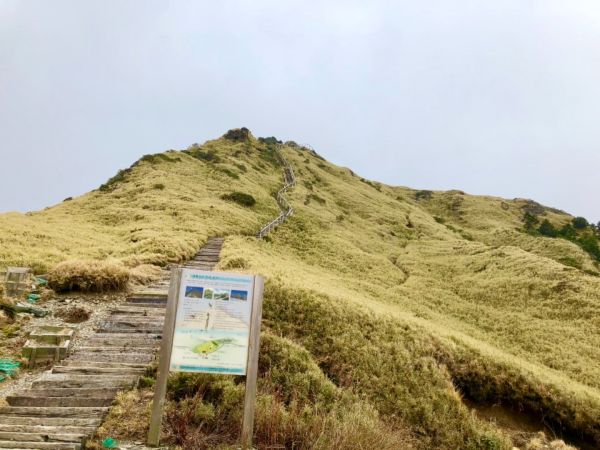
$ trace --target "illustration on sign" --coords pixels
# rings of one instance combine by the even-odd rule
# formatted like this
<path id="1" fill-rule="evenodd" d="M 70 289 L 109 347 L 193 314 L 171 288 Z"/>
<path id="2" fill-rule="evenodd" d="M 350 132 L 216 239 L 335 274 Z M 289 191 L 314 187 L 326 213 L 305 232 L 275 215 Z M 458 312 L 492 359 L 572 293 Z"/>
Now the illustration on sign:
<path id="1" fill-rule="evenodd" d="M 246 371 L 254 281 L 254 276 L 239 274 L 207 272 L 189 269 L 183 269 L 182 280 L 177 310 L 170 367 L 171 371 L 200 372 L 245 375 Z"/>

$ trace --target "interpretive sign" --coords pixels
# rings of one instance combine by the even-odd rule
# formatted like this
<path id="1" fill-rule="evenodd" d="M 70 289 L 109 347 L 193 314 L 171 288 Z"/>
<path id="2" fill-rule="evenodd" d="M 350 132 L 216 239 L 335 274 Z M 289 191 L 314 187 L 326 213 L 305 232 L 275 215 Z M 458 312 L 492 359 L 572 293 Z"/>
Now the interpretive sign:
<path id="1" fill-rule="evenodd" d="M 183 269 L 182 279 L 177 310 L 170 367 L 170 371 L 201 372 L 242 375 L 246 375 L 250 326 L 254 285 L 254 276 Z"/>
<path id="2" fill-rule="evenodd" d="M 259 276 L 241 274 L 203 271 L 191 269 L 175 269 L 172 273 L 161 345 L 159 365 L 148 438 L 148 445 L 158 446 L 168 375 L 170 371 L 241 375 L 246 375 L 246 389 L 241 438 L 243 449 L 251 448 L 257 376 L 259 342 L 264 280 Z"/>

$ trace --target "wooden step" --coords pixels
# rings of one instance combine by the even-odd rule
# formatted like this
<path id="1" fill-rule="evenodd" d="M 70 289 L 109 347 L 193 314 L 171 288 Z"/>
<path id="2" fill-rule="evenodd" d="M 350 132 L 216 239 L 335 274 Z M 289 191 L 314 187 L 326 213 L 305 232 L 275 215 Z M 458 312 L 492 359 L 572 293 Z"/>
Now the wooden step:
<path id="1" fill-rule="evenodd" d="M 126 352 L 87 352 L 79 351 L 72 354 L 67 360 L 71 361 L 76 360 L 86 359 L 90 361 L 103 361 L 126 362 L 138 364 L 149 364 L 154 358 L 154 354 L 145 354 Z"/>
<path id="2" fill-rule="evenodd" d="M 114 400 L 114 396 L 106 397 L 89 397 L 85 398 L 69 397 L 42 397 L 22 395 L 24 396 L 17 395 L 13 396 L 7 396 L 6 400 L 9 405 L 16 407 L 99 407 L 110 406 Z"/>
<path id="3" fill-rule="evenodd" d="M 164 317 L 143 316 L 141 315 L 136 316 L 134 315 L 112 314 L 106 322 L 113 324 L 125 323 L 139 325 L 146 325 L 150 324 L 163 326 L 164 322 Z"/>
<path id="4" fill-rule="evenodd" d="M 87 375 L 62 373 L 55 374 L 47 374 L 32 383 L 33 389 L 58 388 L 123 388 L 133 386 L 138 379 L 138 375 L 116 374 L 105 374 L 101 377 L 91 377 Z"/>
<path id="5" fill-rule="evenodd" d="M 20 442 L 24 441 L 35 442 L 79 442 L 86 438 L 86 434 L 60 433 L 47 434 L 28 432 L 4 432 L 0 431 L 0 441 L 11 441 Z"/>
<path id="6" fill-rule="evenodd" d="M 161 334 L 151 334 L 137 335 L 129 333 L 121 333 L 123 334 L 115 333 L 103 333 L 99 332 L 94 334 L 89 337 L 92 339 L 107 339 L 107 342 L 111 342 L 117 339 L 122 339 L 126 340 L 130 342 L 149 341 L 154 341 L 160 343 Z"/>
<path id="7" fill-rule="evenodd" d="M 162 332 L 162 328 L 125 328 L 121 327 L 117 328 L 113 328 L 109 327 L 110 328 L 102 328 L 98 329 L 99 332 L 106 333 L 110 333 L 125 334 L 129 333 L 133 335 L 138 334 L 138 335 L 157 334 L 158 332 Z"/>
<path id="8" fill-rule="evenodd" d="M 142 295 L 144 294 L 137 295 L 133 295 L 127 298 L 127 303 L 166 303 L 168 295 L 168 291 L 159 294 L 151 295 Z"/>
<path id="9" fill-rule="evenodd" d="M 89 348 L 96 348 L 105 349 L 108 351 L 121 348 L 126 349 L 146 349 L 151 350 L 160 345 L 160 341 L 155 339 L 147 340 L 134 340 L 116 339 L 112 340 L 102 339 L 88 339 L 80 344 L 82 347 L 75 347 L 75 349 L 88 347 Z"/>
<path id="10" fill-rule="evenodd" d="M 107 407 L 22 407 L 0 406 L 0 415 L 26 416 L 33 417 L 60 417 L 65 418 L 69 417 L 82 418 L 98 418 L 104 416 L 109 408 Z"/>
<path id="11" fill-rule="evenodd" d="M 111 310 L 111 315 L 118 315 L 125 314 L 135 316 L 139 316 L 156 317 L 164 319 L 165 315 L 165 309 L 153 307 L 145 308 L 137 306 L 122 306 Z"/>
<path id="12" fill-rule="evenodd" d="M 23 433 L 50 433 L 55 434 L 59 433 L 76 434 L 81 434 L 87 436 L 93 434 L 96 428 L 95 426 L 70 426 L 66 425 L 58 426 L 33 425 L 25 424 L 4 425 L 0 423 L 0 432 Z"/>
<path id="13" fill-rule="evenodd" d="M 60 388 L 38 389 L 30 389 L 18 392 L 14 395 L 36 397 L 68 397 L 73 396 L 77 398 L 102 397 L 114 397 L 119 390 L 118 386 L 111 388 Z"/>
<path id="14" fill-rule="evenodd" d="M 119 346 L 87 346 L 75 347 L 71 352 L 72 356 L 76 354 L 83 353 L 100 353 L 109 354 L 130 353 L 134 353 L 138 355 L 154 355 L 156 352 L 155 346 L 150 345 L 137 347 L 121 345 Z"/>
<path id="15" fill-rule="evenodd" d="M 0 415 L 0 426 L 31 426 L 80 427 L 90 427 L 94 428 L 100 425 L 101 421 L 101 418 L 77 418 L 41 417 L 19 416 L 12 416 Z"/>
<path id="16" fill-rule="evenodd" d="M 0 449 L 7 450 L 23 450 L 27 449 L 46 450 L 78 450 L 82 449 L 81 444 L 77 443 L 57 442 L 38 442 L 34 441 L 22 442 L 4 441 L 0 441 Z"/>
<path id="17" fill-rule="evenodd" d="M 113 374 L 117 375 L 122 374 L 122 375 L 141 374 L 145 372 L 145 368 L 121 367 L 117 367 L 109 368 L 111 367 L 75 366 L 56 366 L 52 369 L 52 373 L 59 374 L 75 374 L 95 376 L 100 374 L 107 375 Z"/>
<path id="18" fill-rule="evenodd" d="M 109 361 L 92 361 L 85 359 L 79 360 L 68 360 L 61 362 L 64 366 L 71 367 L 79 367 L 83 366 L 91 368 L 120 368 L 145 369 L 149 366 L 150 362 L 143 362 L 133 363 Z"/>

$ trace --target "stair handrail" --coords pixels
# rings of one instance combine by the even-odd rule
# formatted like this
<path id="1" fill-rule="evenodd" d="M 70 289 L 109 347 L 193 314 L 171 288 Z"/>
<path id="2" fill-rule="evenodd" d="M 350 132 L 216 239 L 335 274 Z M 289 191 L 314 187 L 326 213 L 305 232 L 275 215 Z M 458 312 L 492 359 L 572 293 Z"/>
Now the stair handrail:
<path id="1" fill-rule="evenodd" d="M 296 184 L 296 180 L 293 168 L 281 151 L 281 145 L 276 146 L 276 152 L 283 167 L 284 186 L 276 193 L 276 200 L 281 213 L 274 219 L 261 228 L 256 237 L 260 239 L 268 235 L 272 231 L 285 222 L 294 212 L 293 208 L 284 196 L 288 189 L 293 188 Z"/>

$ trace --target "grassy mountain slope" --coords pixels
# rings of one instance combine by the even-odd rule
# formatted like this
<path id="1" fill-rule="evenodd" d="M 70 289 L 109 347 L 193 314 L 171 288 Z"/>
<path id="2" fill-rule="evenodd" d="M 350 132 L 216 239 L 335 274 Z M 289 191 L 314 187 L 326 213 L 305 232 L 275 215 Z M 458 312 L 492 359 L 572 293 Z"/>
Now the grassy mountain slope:
<path id="1" fill-rule="evenodd" d="M 521 232 L 524 208 L 540 207 L 528 201 L 469 196 L 457 191 L 429 193 L 375 183 L 329 163 L 307 149 L 288 144 L 281 149 L 295 169 L 299 185 L 288 195 L 296 215 L 267 239 L 259 241 L 252 236 L 264 222 L 278 214 L 273 195 L 282 180 L 273 145 L 250 138 L 239 141 L 221 138 L 190 149 L 146 157 L 98 190 L 40 212 L 0 215 L 0 264 L 28 264 L 42 271 L 67 258 L 118 259 L 129 265 L 168 262 L 191 256 L 210 234 L 227 236 L 220 269 L 263 273 L 267 278 L 264 320 L 266 330 L 262 354 L 258 422 L 259 442 L 297 448 L 354 448 L 351 443 L 337 445 L 331 429 L 363 430 L 365 448 L 374 445 L 367 429 L 376 430 L 383 448 L 502 449 L 512 445 L 500 430 L 475 418 L 461 400 L 461 394 L 479 401 L 500 401 L 542 414 L 548 422 L 576 433 L 600 445 L 600 283 L 597 264 L 576 245 L 566 240 L 539 237 Z M 229 410 L 219 410 L 197 425 L 207 434 L 239 419 Z M 220 198 L 234 191 L 251 194 L 258 202 L 249 208 Z M 306 408 L 332 426 L 321 433 L 298 409 Z M 572 218 L 557 210 L 543 209 L 540 213 L 559 226 Z M 266 431 L 275 409 L 286 431 L 277 437 Z M 173 383 L 192 396 L 195 380 L 181 376 Z M 235 382 L 213 378 L 210 383 L 221 383 L 221 392 L 237 392 Z M 578 269 L 564 264 L 565 259 L 577 261 Z"/>

